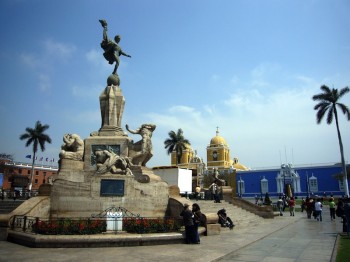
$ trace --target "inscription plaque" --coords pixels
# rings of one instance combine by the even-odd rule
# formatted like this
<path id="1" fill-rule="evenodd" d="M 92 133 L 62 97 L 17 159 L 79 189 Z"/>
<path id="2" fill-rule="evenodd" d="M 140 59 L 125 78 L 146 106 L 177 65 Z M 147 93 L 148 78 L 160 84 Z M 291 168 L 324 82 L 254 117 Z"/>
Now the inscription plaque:
<path id="1" fill-rule="evenodd" d="M 125 181 L 124 180 L 106 179 L 102 179 L 101 181 L 100 196 L 107 196 L 105 197 L 112 196 L 124 196 L 124 185 Z"/>

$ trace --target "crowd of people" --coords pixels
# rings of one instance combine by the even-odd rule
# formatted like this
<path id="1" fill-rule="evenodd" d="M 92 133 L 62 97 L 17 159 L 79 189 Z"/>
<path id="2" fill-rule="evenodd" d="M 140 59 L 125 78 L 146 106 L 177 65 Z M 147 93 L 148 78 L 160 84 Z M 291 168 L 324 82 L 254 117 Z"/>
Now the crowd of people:
<path id="1" fill-rule="evenodd" d="M 306 212 L 307 219 L 313 218 L 321 223 L 324 219 L 323 214 L 324 208 L 329 208 L 330 221 L 335 221 L 337 216 L 343 224 L 343 232 L 346 232 L 350 238 L 350 198 L 346 197 L 336 199 L 331 195 L 329 198 L 325 197 L 302 197 L 300 202 L 301 212 Z M 186 243 L 191 244 L 200 244 L 200 239 L 198 231 L 198 226 L 205 226 L 206 222 L 206 217 L 202 214 L 198 204 L 194 203 L 191 210 L 188 204 L 184 204 L 184 208 L 180 215 L 182 216 L 185 228 L 186 239 Z M 296 200 L 294 197 L 289 197 L 285 195 L 281 195 L 276 204 L 280 216 L 283 216 L 286 209 L 288 210 L 290 216 L 295 216 Z M 218 218 L 218 222 L 221 226 L 232 230 L 235 225 L 230 217 L 228 217 L 225 209 L 221 209 L 217 211 Z M 217 193 L 217 184 L 213 183 L 210 189 L 215 203 L 221 203 Z"/>
<path id="2" fill-rule="evenodd" d="M 343 232 L 347 232 L 347 233 L 350 238 L 350 197 L 345 197 L 337 198 L 337 200 L 331 195 L 328 199 L 326 196 L 320 197 L 316 196 L 312 197 L 301 198 L 301 212 L 306 211 L 306 215 L 308 219 L 314 219 L 320 222 L 324 220 L 323 214 L 324 208 L 329 207 L 330 221 L 335 221 L 337 216 L 343 224 Z M 290 216 L 295 216 L 295 199 L 292 197 L 280 196 L 276 204 L 279 213 L 282 217 L 287 206 L 289 208 Z"/>

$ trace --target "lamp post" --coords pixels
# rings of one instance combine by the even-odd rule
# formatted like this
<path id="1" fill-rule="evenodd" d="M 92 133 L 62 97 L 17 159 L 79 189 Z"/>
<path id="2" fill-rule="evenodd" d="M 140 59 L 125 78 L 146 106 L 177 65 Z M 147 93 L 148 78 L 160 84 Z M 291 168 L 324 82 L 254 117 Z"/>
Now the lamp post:
<path id="1" fill-rule="evenodd" d="M 240 174 L 239 188 L 240 188 L 239 192 L 240 190 L 240 196 L 242 199 L 242 179 Z"/>
<path id="2" fill-rule="evenodd" d="M 285 172 L 283 172 L 283 195 L 286 195 L 286 191 L 285 178 Z"/>
<path id="3" fill-rule="evenodd" d="M 260 175 L 260 198 L 262 202 L 263 197 L 262 196 L 262 179 Z"/>
<path id="4" fill-rule="evenodd" d="M 308 173 L 306 173 L 306 177 L 307 187 L 307 196 L 310 197 L 309 188 L 309 182 Z"/>

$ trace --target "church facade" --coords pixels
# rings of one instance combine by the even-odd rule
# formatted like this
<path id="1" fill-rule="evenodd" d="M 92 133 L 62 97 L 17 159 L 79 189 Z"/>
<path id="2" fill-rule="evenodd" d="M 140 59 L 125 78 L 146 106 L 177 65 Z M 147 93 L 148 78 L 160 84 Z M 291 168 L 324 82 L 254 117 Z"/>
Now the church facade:
<path id="1" fill-rule="evenodd" d="M 278 196 L 284 194 L 291 196 L 326 195 L 343 196 L 345 191 L 342 179 L 342 168 L 340 163 L 336 164 L 332 164 L 301 166 L 294 166 L 288 163 L 283 164 L 279 167 L 266 169 L 252 170 L 240 163 L 237 157 L 231 158 L 230 148 L 225 139 L 220 134 L 217 127 L 216 134 L 210 141 L 206 149 L 206 161 L 196 155 L 198 154 L 188 145 L 182 156 L 181 162 L 177 164 L 175 151 L 171 155 L 171 165 L 192 170 L 194 179 L 193 186 L 200 186 L 205 189 L 205 178 L 213 175 L 215 169 L 218 171 L 221 178 L 225 179 L 228 185 L 231 185 L 236 196 L 249 197 L 264 196 L 267 192 L 271 196 Z"/>

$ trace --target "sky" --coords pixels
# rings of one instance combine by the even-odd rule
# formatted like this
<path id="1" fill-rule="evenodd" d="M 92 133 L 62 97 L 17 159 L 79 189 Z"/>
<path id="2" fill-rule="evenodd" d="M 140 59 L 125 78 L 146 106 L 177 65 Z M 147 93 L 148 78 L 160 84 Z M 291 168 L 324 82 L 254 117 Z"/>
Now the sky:
<path id="1" fill-rule="evenodd" d="M 106 79 L 114 69 L 104 58 L 100 43 L 102 39 L 102 28 L 99 19 L 108 21 L 108 34 L 111 39 L 117 34 L 121 35 L 120 47 L 132 58 L 122 57 L 118 73 L 121 80 L 120 86 L 126 101 L 122 122 L 124 130 L 127 123 L 134 130 L 146 122 L 157 125 L 152 137 L 154 156 L 148 163 L 148 167 L 170 165 L 170 158 L 163 146 L 170 130 L 177 131 L 180 127 L 199 157 L 206 159 L 206 148 L 219 127 L 219 135 L 224 137 L 230 148 L 231 159 L 237 157 L 241 163 L 250 168 L 274 167 L 287 162 L 296 165 L 340 162 L 340 154 L 335 122 L 328 126 L 325 120 L 317 124 L 312 96 L 321 92 L 320 85 L 340 89 L 350 85 L 350 18 L 350 2 L 346 0 L 219 0 L 99 0 L 62 0 L 58 1 L 40 0 L 0 0 L 0 69 L 1 91 L 0 113 L 1 125 L 0 153 L 13 154 L 15 161 L 30 162 L 25 156 L 31 153 L 31 147 L 25 147 L 25 142 L 18 139 L 27 126 L 33 128 L 37 120 L 50 126 L 46 133 L 53 139 L 44 152 L 39 151 L 37 156 L 57 160 L 64 133 L 76 133 L 84 140 L 101 127 L 99 96 L 106 86 Z M 342 113 L 339 117 L 346 161 L 350 160 L 350 123 Z M 339 101 L 350 107 L 350 92 Z M 128 133 L 135 142 L 142 137 Z"/>

